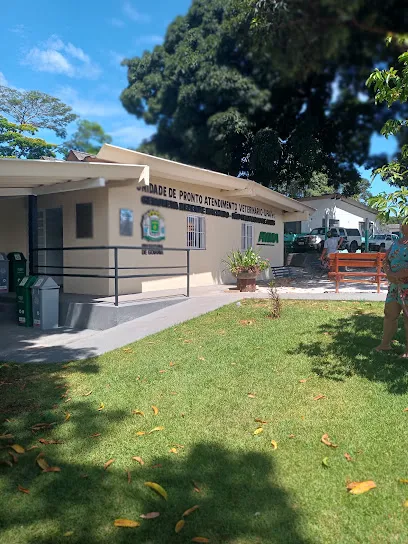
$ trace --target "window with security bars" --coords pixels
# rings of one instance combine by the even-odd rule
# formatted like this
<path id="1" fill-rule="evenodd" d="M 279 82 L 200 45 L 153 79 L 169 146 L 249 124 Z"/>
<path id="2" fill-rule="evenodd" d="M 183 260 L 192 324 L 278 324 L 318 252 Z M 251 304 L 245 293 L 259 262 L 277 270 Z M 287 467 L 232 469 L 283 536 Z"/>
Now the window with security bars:
<path id="1" fill-rule="evenodd" d="M 187 216 L 187 247 L 194 249 L 205 249 L 205 218 L 200 216 Z"/>
<path id="2" fill-rule="evenodd" d="M 241 226 L 241 248 L 242 250 L 246 250 L 249 248 L 253 247 L 253 224 L 249 223 L 242 223 Z"/>

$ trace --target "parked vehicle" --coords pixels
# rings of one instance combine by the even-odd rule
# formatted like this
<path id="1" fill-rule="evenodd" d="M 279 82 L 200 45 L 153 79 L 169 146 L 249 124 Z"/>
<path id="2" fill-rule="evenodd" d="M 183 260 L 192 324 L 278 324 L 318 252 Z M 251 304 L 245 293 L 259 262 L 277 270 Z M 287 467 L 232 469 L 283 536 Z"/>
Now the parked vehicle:
<path id="1" fill-rule="evenodd" d="M 392 234 L 375 234 L 369 238 L 369 251 L 375 251 L 386 252 L 391 246 L 395 241 L 399 239 L 399 236 Z"/>
<path id="2" fill-rule="evenodd" d="M 362 237 L 360 231 L 357 229 L 345 229 L 341 227 L 332 227 L 330 230 L 333 237 L 343 238 L 343 243 L 341 249 L 346 249 L 350 252 L 355 252 L 362 246 Z M 322 252 L 323 250 L 325 238 L 325 227 L 319 227 L 313 229 L 307 236 L 298 236 L 294 243 L 298 249 L 314 249 Z"/>

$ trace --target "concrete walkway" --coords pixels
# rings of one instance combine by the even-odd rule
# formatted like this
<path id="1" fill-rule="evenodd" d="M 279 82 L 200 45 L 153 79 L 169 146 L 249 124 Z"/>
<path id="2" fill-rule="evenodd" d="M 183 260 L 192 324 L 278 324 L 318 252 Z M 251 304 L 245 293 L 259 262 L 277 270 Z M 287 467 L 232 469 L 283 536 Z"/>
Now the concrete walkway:
<path id="1" fill-rule="evenodd" d="M 192 289 L 191 298 L 183 300 L 177 304 L 167 307 L 104 331 L 63 329 L 44 332 L 33 329 L 26 329 L 9 322 L 0 322 L 0 360 L 6 362 L 31 363 L 58 363 L 85 359 L 97 356 L 128 344 L 231 303 L 247 298 L 264 298 L 268 296 L 266 287 L 259 287 L 256 293 L 241 293 L 227 286 L 212 286 L 210 287 Z M 378 295 L 373 290 L 373 285 L 364 285 L 344 289 L 338 294 L 334 293 L 334 289 L 325 284 L 317 286 L 315 279 L 313 285 L 301 285 L 298 281 L 296 287 L 288 286 L 278 288 L 283 299 L 332 300 L 358 300 L 381 301 L 385 300 L 385 291 Z M 175 296 L 177 291 L 160 292 L 161 296 Z"/>

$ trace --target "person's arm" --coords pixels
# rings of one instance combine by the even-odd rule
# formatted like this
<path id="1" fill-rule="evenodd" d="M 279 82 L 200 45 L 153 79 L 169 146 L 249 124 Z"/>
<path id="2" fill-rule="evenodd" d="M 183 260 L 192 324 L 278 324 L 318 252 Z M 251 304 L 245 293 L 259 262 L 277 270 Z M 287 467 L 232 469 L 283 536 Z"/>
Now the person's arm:
<path id="1" fill-rule="evenodd" d="M 337 247 L 337 251 L 338 250 L 340 249 L 343 242 L 343 237 L 340 237 Z"/>
<path id="2" fill-rule="evenodd" d="M 404 275 L 399 276 L 400 272 L 396 273 L 391 270 L 391 267 L 389 259 L 389 255 L 391 248 L 386 252 L 386 254 L 383 263 L 383 270 L 387 277 L 387 278 L 390 283 L 398 283 L 404 276 Z M 408 270 L 406 271 L 405 272 L 405 277 L 408 274 Z"/>
<path id="3" fill-rule="evenodd" d="M 324 248 L 321 255 L 320 260 L 323 261 L 324 261 L 327 253 L 327 249 L 325 246 Z"/>

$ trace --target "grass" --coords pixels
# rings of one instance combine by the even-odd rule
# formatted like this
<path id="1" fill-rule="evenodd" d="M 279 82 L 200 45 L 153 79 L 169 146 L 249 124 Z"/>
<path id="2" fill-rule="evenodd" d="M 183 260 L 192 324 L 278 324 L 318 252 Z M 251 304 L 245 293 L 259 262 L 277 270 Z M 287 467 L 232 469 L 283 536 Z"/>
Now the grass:
<path id="1" fill-rule="evenodd" d="M 2 365 L 0 369 L 0 433 L 13 433 L 16 444 L 41 447 L 22 454 L 12 467 L 0 465 L 0 541 L 10 544 L 74 542 L 167 544 L 189 542 L 196 536 L 208 537 L 212 543 L 254 544 L 259 543 L 327 544 L 408 542 L 408 509 L 402 506 L 408 495 L 408 487 L 397 480 L 408 477 L 407 457 L 408 393 L 407 363 L 399 359 L 401 335 L 394 354 L 372 354 L 381 332 L 381 305 L 372 303 L 285 302 L 281 320 L 267 319 L 265 302 L 247 301 L 238 306 L 232 305 L 88 362 L 65 365 Z M 347 481 L 374 480 L 378 487 L 359 497 L 346 492 Z M 34 461 L 41 450 L 50 464 L 62 468 L 60 473 L 42 473 Z M 196 504 L 201 507 L 187 518 L 180 535 L 173 531 L 184 510 Z M 168 491 L 168 502 L 143 485 L 145 481 L 158 482 Z M 136 529 L 114 528 L 113 521 L 119 517 L 142 522 Z M 32 434 L 31 426 L 40 422 L 56 422 L 52 430 Z M 339 448 L 328 448 L 319 440 L 325 432 Z M 142 521 L 138 515 L 157 510 L 161 517 Z M 165 429 L 137 438 L 136 433 L 160 426 Z M 63 440 L 63 444 L 41 445 L 39 438 Z M 261 435 L 252 435 L 259 425 L 254 418 L 266 419 Z M 0 450 L 0 458 L 12 460 L 7 447 Z M 140 456 L 145 464 L 141 467 L 131 456 Z M 131 414 L 134 409 L 143 410 L 145 417 Z M 105 471 L 103 466 L 110 458 L 116 459 Z M 18 484 L 30 491 L 29 495 L 18 491 Z M 270 440 L 276 440 L 279 449 L 273 450 Z M 343 453 L 351 454 L 353 461 L 347 462 Z M 151 405 L 160 408 L 155 417 Z M 320 400 L 312 400 L 319 394 L 326 395 Z M 326 456 L 329 467 L 321 465 Z"/>

